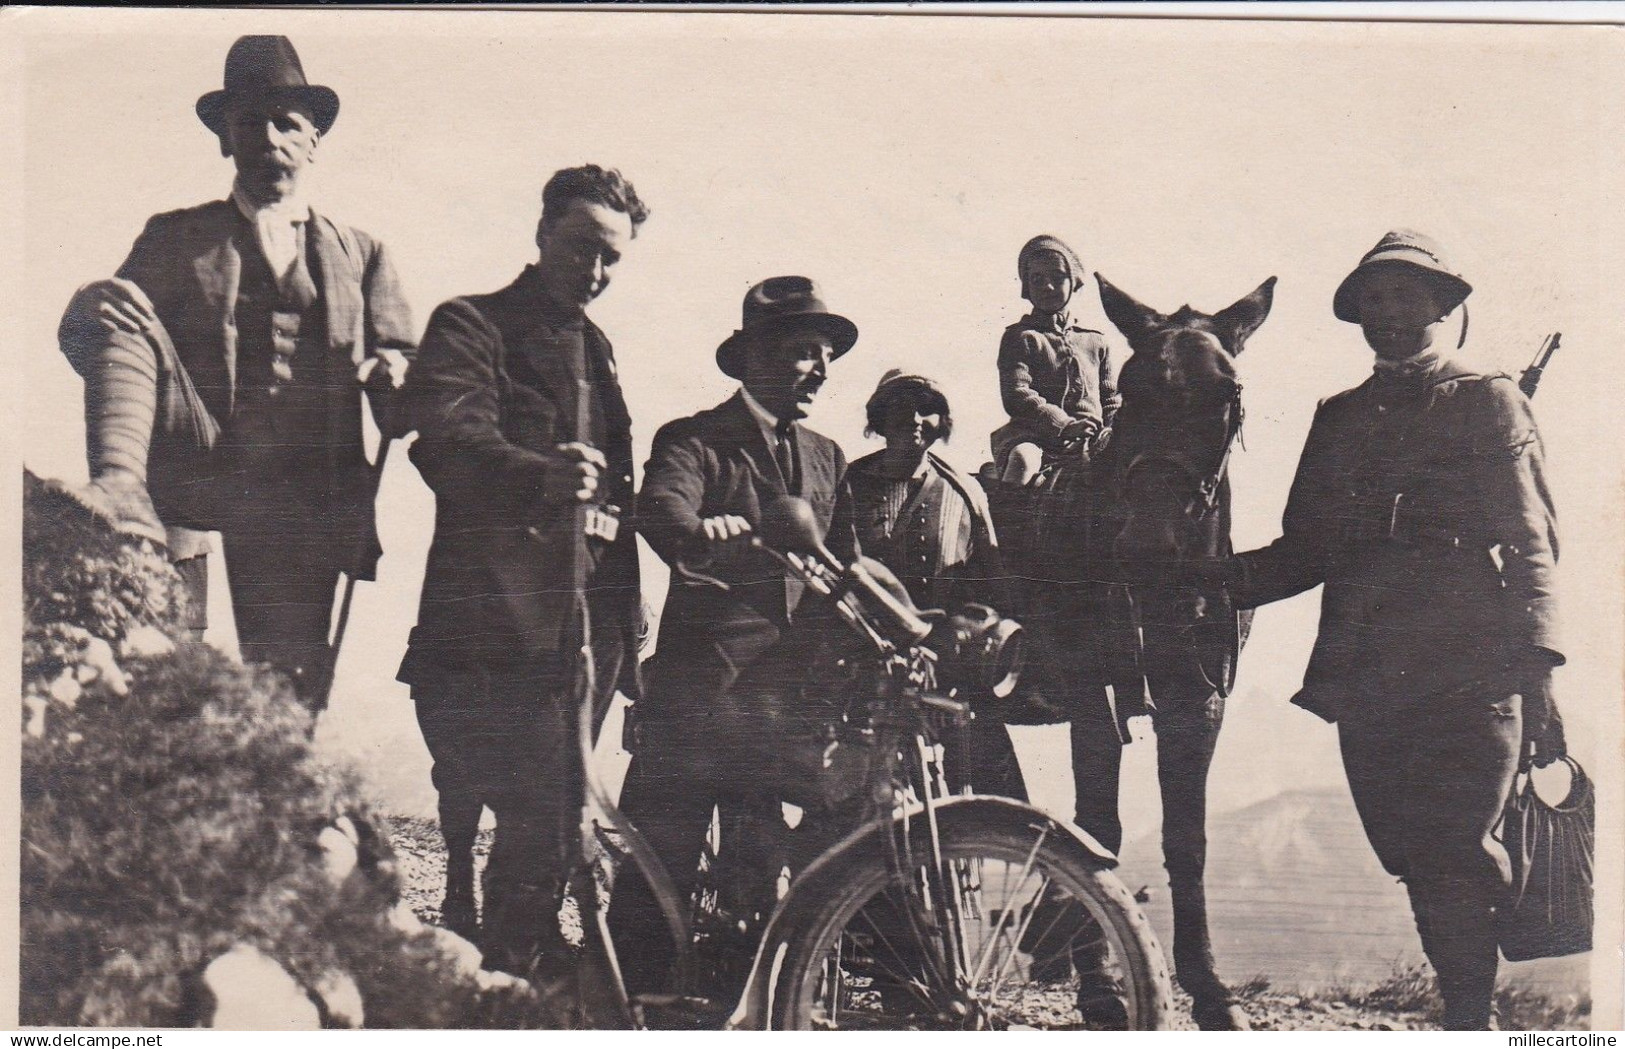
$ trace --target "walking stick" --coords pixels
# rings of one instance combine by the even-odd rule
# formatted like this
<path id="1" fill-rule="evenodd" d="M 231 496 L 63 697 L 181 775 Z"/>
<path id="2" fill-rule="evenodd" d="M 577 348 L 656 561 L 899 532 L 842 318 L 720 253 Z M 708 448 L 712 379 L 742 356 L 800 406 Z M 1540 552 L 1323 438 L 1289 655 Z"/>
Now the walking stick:
<path id="1" fill-rule="evenodd" d="M 369 554 L 373 538 L 369 531 L 359 542 L 353 559 L 345 571 L 346 580 L 334 628 L 334 632 L 313 690 L 311 709 L 314 714 L 321 714 L 327 707 L 335 679 L 337 662 L 350 615 L 361 563 Z M 381 434 L 378 455 L 369 472 L 369 506 L 375 505 L 394 438 Z"/>
<path id="2" fill-rule="evenodd" d="M 579 766 L 572 803 L 578 805 L 578 833 L 572 843 L 567 883 L 579 907 L 584 945 L 577 980 L 579 1006 L 592 1021 L 630 1030 L 634 1025 L 626 989 L 607 926 L 607 916 L 599 901 L 594 858 L 597 834 L 593 803 L 608 801 L 593 775 L 595 706 L 597 687 L 591 620 L 587 597 L 590 557 L 587 545 L 592 505 L 578 500 L 572 507 L 569 539 L 571 547 L 570 578 L 576 647 L 570 682 L 577 693 L 574 706 Z M 590 445 L 592 390 L 587 376 L 589 348 L 584 341 L 580 373 L 576 376 L 576 398 L 573 440 Z"/>

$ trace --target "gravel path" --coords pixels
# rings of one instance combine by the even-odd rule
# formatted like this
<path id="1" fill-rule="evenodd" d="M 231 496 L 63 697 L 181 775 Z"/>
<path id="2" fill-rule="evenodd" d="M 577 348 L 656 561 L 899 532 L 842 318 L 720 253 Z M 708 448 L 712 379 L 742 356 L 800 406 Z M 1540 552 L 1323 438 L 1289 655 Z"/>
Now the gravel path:
<path id="1" fill-rule="evenodd" d="M 1420 1013 L 1387 1013 L 1358 1008 L 1348 1003 L 1275 991 L 1262 986 L 1250 986 L 1239 991 L 1256 1029 L 1282 1031 L 1338 1030 L 1418 1030 L 1434 1028 Z M 444 852 L 436 820 L 415 817 L 391 817 L 388 824 L 406 901 L 424 922 L 439 923 L 445 865 Z M 1195 1030 L 1190 1017 L 1188 996 L 1176 992 L 1175 1029 Z M 477 869 L 483 869 L 491 847 L 492 833 L 489 829 L 479 832 L 475 849 Z"/>

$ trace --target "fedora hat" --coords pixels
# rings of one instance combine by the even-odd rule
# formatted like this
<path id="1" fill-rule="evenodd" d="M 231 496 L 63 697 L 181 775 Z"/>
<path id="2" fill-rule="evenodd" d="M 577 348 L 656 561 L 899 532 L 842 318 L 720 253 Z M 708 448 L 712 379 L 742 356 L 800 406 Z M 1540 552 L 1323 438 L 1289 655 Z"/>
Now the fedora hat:
<path id="1" fill-rule="evenodd" d="M 741 327 L 719 345 L 715 355 L 718 367 L 731 378 L 742 379 L 745 371 L 745 361 L 753 339 L 761 334 L 786 328 L 811 327 L 829 336 L 833 348 L 832 359 L 842 356 L 855 344 L 859 334 L 855 324 L 843 316 L 830 312 L 815 281 L 803 276 L 782 276 L 767 279 L 753 286 L 743 299 Z"/>
<path id="2" fill-rule="evenodd" d="M 1394 230 L 1384 235 L 1339 286 L 1334 295 L 1334 314 L 1338 319 L 1352 323 L 1360 323 L 1358 296 L 1360 286 L 1373 267 L 1381 265 L 1404 264 L 1421 272 L 1436 288 L 1440 305 L 1447 313 L 1463 303 L 1473 289 L 1447 260 L 1442 247 L 1430 237 L 1410 230 Z"/>
<path id="3" fill-rule="evenodd" d="M 226 56 L 222 89 L 206 93 L 197 100 L 196 111 L 201 121 L 217 135 L 225 135 L 225 109 L 229 102 L 242 99 L 265 100 L 295 100 L 310 107 L 317 130 L 324 135 L 335 123 L 339 108 L 339 97 L 331 88 L 308 83 L 299 58 L 291 42 L 284 36 L 253 35 L 237 38 Z"/>

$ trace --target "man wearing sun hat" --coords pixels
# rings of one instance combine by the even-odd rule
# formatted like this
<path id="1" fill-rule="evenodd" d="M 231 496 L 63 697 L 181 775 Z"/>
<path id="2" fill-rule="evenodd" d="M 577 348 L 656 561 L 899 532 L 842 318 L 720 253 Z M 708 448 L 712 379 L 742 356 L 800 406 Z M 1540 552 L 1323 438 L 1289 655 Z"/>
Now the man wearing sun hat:
<path id="1" fill-rule="evenodd" d="M 764 512 L 785 495 L 806 499 L 831 551 L 845 562 L 858 554 L 846 461 L 837 443 L 801 423 L 825 382 L 830 363 L 849 352 L 859 336 L 854 323 L 829 309 L 816 282 L 801 276 L 781 276 L 754 285 L 744 297 L 741 326 L 717 347 L 717 366 L 742 386 L 719 406 L 668 423 L 656 433 L 638 501 L 639 531 L 666 563 L 687 565 L 727 585 L 726 590 L 675 571 L 660 621 L 657 652 L 649 663 L 643 699 L 638 702 L 639 741 L 620 805 L 648 838 L 685 898 L 692 889 L 699 853 L 714 804 L 739 801 L 738 788 L 762 789 L 761 783 L 742 783 L 741 756 L 724 738 L 738 740 L 737 717 L 720 713 L 729 691 L 747 669 L 769 657 L 790 667 L 807 662 L 794 648 L 803 635 L 789 630 L 828 611 L 803 598 L 803 587 L 777 562 L 741 541 L 762 527 Z M 629 878 L 612 905 L 610 920 L 632 992 L 661 990 L 670 960 L 660 912 L 642 879 Z"/>
<path id="2" fill-rule="evenodd" d="M 1319 633 L 1296 703 L 1338 725 L 1345 768 L 1368 837 L 1386 869 L 1407 884 L 1424 950 L 1438 973 L 1446 1028 L 1482 1029 L 1489 1024 L 1497 960 L 1494 911 L 1511 885 L 1508 856 L 1492 833 L 1526 746 L 1541 764 L 1562 755 L 1562 727 L 1549 706 L 1552 669 L 1563 662 L 1555 625 L 1556 518 L 1544 476 L 1542 444 L 1527 400 L 1508 375 L 1476 371 L 1441 354 L 1434 339 L 1472 290 L 1433 239 L 1403 229 L 1386 234 L 1337 289 L 1332 305 L 1337 318 L 1359 325 L 1376 358 L 1374 375 L 1359 386 L 1322 402 L 1316 414 L 1286 507 L 1282 538 L 1219 567 L 1239 608 L 1253 607 L 1324 585 Z"/>
<path id="3" fill-rule="evenodd" d="M 402 382 L 416 342 L 411 318 L 388 255 L 377 240 L 314 212 L 307 201 L 308 177 L 319 143 L 338 118 L 339 100 L 333 89 L 308 83 L 296 51 L 284 36 L 245 36 L 234 42 L 225 60 L 224 87 L 201 96 L 195 110 L 237 172 L 227 199 L 152 217 L 115 277 L 86 285 L 74 296 L 59 327 L 60 348 L 84 379 L 90 481 L 84 498 L 116 528 L 166 545 L 193 594 L 193 628 L 201 634 L 208 530 L 222 533 L 240 645 L 245 660 L 269 663 L 289 675 L 302 701 L 319 704 L 335 584 L 341 570 L 370 578 L 377 556 L 371 475 L 363 447 L 362 390 L 386 432 L 394 427 L 389 394 Z"/>

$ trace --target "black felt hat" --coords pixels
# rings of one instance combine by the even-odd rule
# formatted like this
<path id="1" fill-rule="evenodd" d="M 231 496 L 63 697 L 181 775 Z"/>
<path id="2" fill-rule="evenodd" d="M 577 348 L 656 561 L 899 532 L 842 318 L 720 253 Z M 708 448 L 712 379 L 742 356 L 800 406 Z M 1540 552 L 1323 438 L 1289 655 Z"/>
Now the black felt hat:
<path id="1" fill-rule="evenodd" d="M 803 276 L 781 276 L 762 281 L 748 291 L 743 302 L 741 327 L 719 346 L 715 354 L 718 366 L 727 376 L 742 380 L 745 370 L 745 360 L 755 336 L 788 327 L 812 327 L 828 335 L 833 343 L 832 359 L 842 356 L 855 344 L 859 334 L 855 324 L 843 316 L 830 312 L 815 281 Z"/>
<path id="2" fill-rule="evenodd" d="M 225 110 L 228 103 L 239 100 L 293 100 L 310 107 L 317 130 L 324 135 L 335 123 L 339 109 L 338 95 L 329 87 L 309 84 L 296 51 L 285 36 L 258 35 L 240 37 L 232 46 L 226 57 L 222 89 L 206 93 L 197 100 L 196 111 L 201 121 L 218 136 L 225 134 Z"/>

